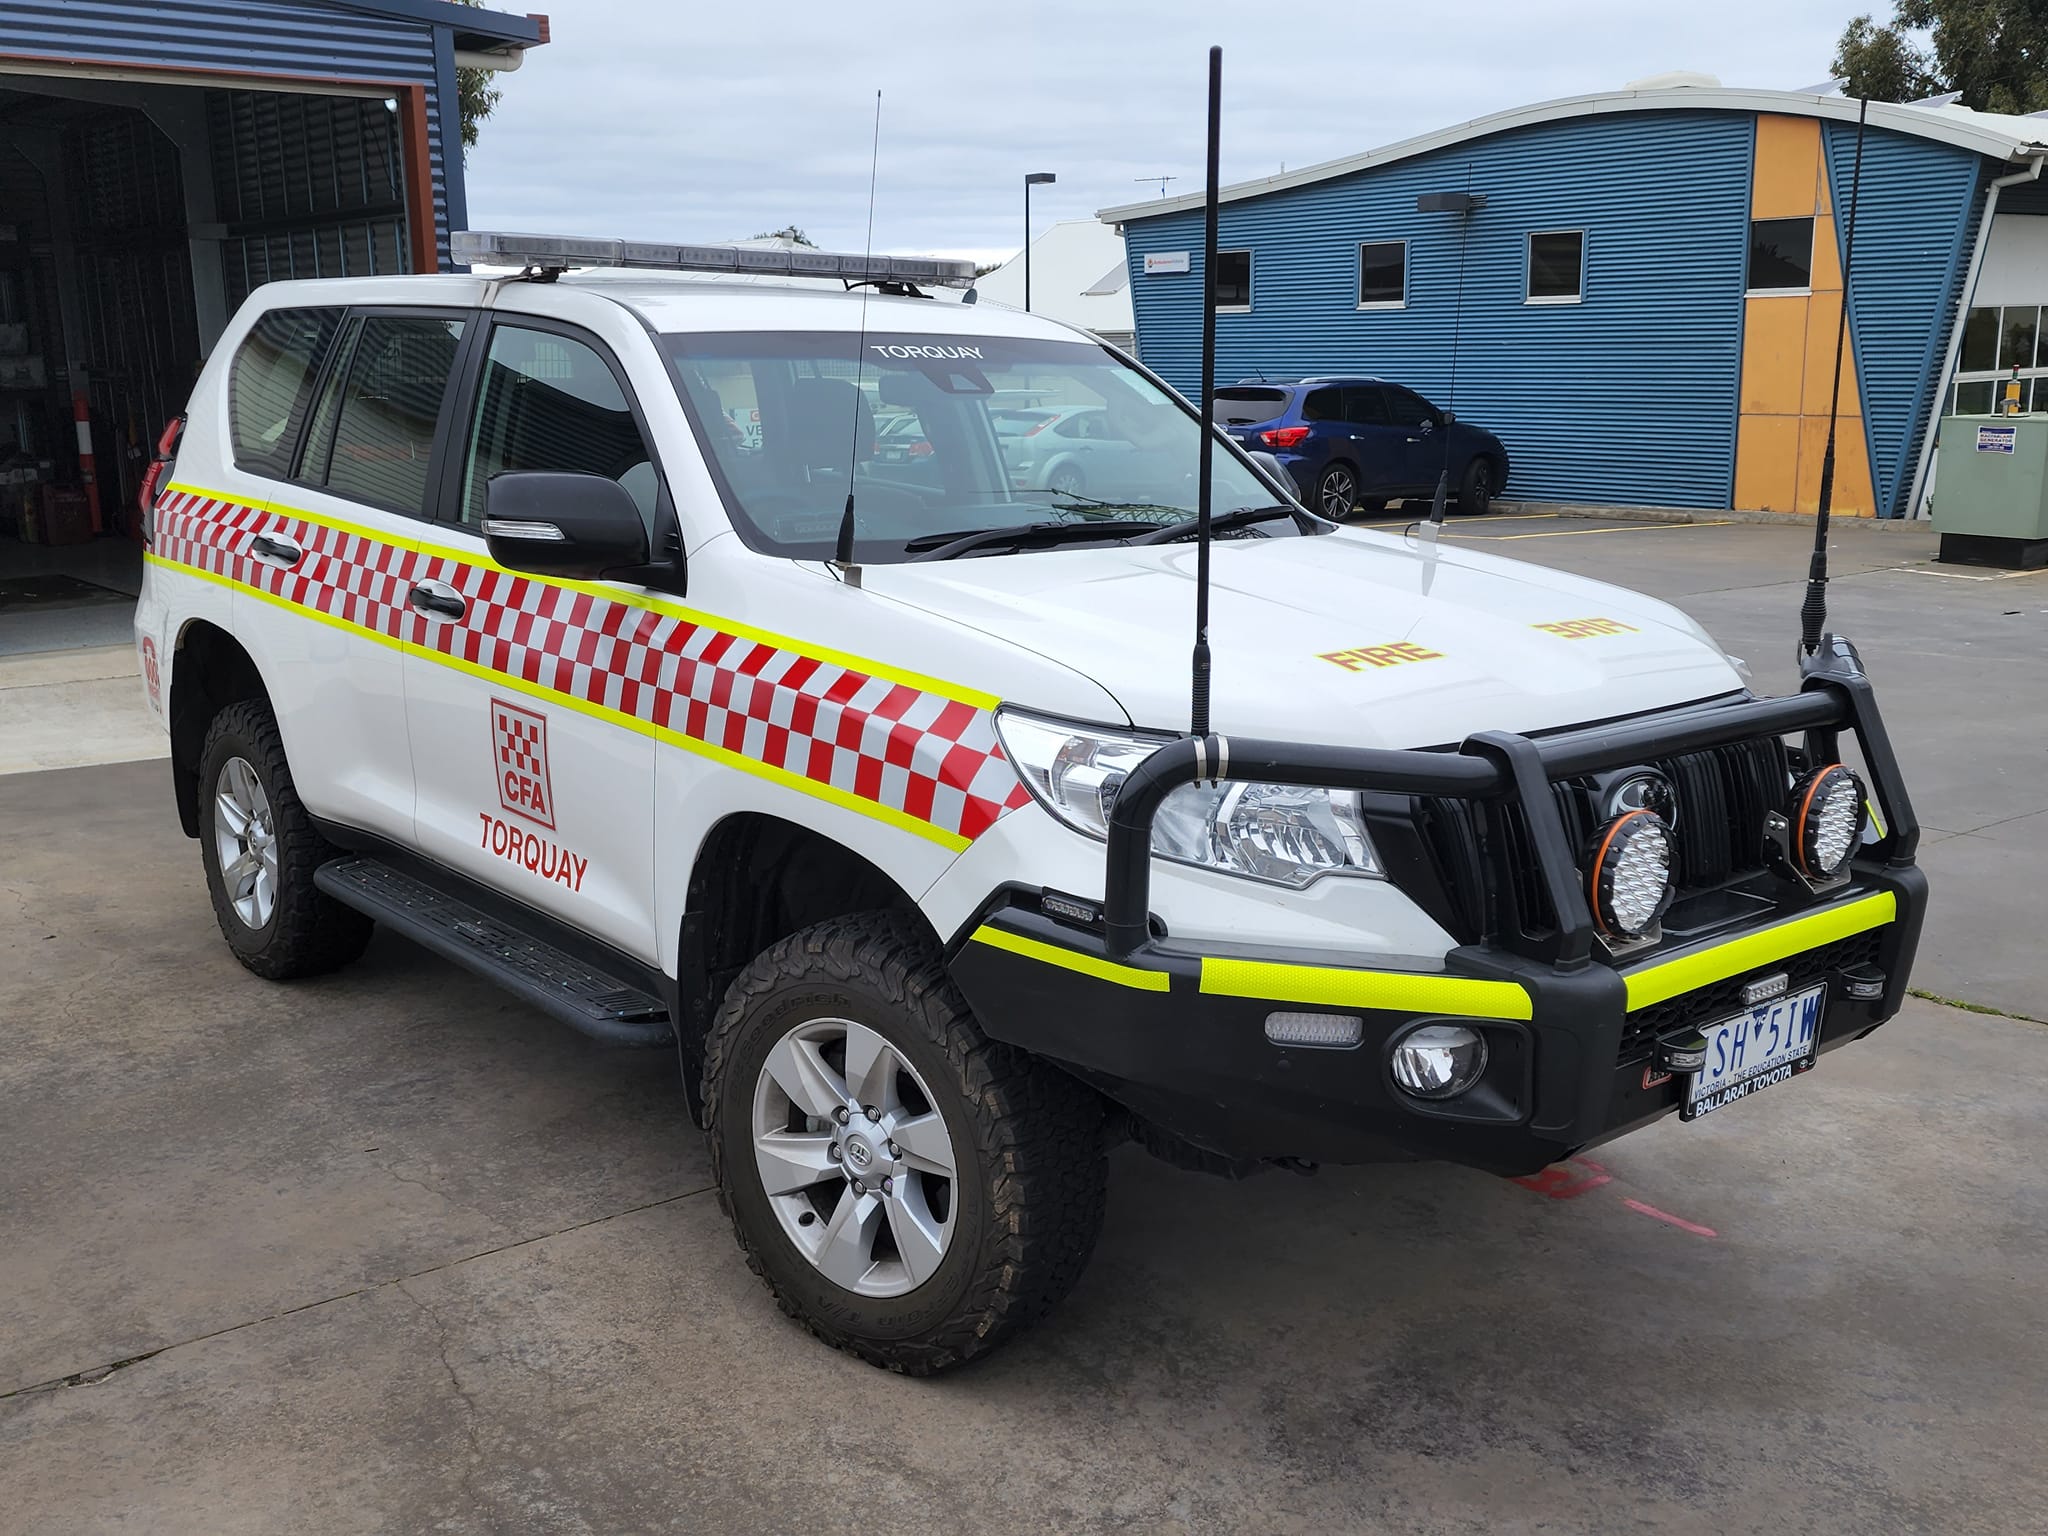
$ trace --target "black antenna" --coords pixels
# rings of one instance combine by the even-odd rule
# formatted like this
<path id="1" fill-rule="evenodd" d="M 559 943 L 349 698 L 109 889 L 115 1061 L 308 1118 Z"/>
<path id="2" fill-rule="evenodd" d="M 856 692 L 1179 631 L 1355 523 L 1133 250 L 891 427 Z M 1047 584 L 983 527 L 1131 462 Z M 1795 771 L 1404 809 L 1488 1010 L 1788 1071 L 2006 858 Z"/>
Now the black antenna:
<path id="1" fill-rule="evenodd" d="M 1197 738 L 1208 734 L 1211 660 L 1208 633 L 1211 552 L 1216 320 L 1216 279 L 1218 236 L 1220 111 L 1222 60 L 1221 46 L 1211 46 L 1209 61 L 1201 378 L 1196 607 L 1196 634 L 1192 660 L 1193 681 L 1191 731 Z"/>
<path id="2" fill-rule="evenodd" d="M 861 308 L 856 358 L 856 393 L 850 426 L 848 491 L 835 546 L 836 562 L 848 583 L 859 586 L 859 572 L 853 558 L 856 527 L 854 478 L 859 456 L 861 409 L 859 389 L 864 378 L 866 310 L 870 284 L 862 283 Z M 871 156 L 871 175 L 863 269 L 871 259 L 879 144 L 882 92 L 877 89 Z"/>
<path id="3" fill-rule="evenodd" d="M 1460 210 L 1460 246 L 1454 305 L 1454 322 L 1450 361 L 1449 402 L 1445 409 L 1446 419 L 1443 428 L 1443 461 L 1431 508 L 1430 521 L 1434 530 L 1440 530 L 1447 513 L 1448 482 L 1456 400 L 1455 396 L 1462 317 L 1462 289 L 1473 201 L 1471 194 L 1472 166 L 1467 161 L 1464 205 Z"/>
<path id="4" fill-rule="evenodd" d="M 1807 587 L 1801 610 L 1801 647 L 1804 655 L 1815 655 L 1826 620 L 1827 539 L 1833 491 L 1840 384 L 1845 337 L 1848 327 L 1849 289 L 1868 102 L 1866 97 L 1860 105 L 1842 264 L 1841 312 L 1838 319 L 1828 431 L 1823 457 L 1815 529 L 1815 543 L 1810 563 Z"/>

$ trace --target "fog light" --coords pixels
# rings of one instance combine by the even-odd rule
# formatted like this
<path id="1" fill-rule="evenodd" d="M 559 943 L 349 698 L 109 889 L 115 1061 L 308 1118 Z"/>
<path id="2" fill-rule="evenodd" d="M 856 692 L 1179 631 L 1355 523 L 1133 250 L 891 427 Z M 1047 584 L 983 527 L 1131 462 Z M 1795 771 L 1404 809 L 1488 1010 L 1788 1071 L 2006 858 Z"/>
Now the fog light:
<path id="1" fill-rule="evenodd" d="M 1801 778 L 1793 787 L 1791 805 L 1793 813 L 1792 845 L 1800 873 L 1811 879 L 1829 879 L 1840 873 L 1848 862 L 1861 832 L 1865 791 L 1855 773 L 1839 763 L 1819 767 Z"/>
<path id="2" fill-rule="evenodd" d="M 1359 1046 L 1363 1035 L 1363 1020 L 1361 1016 L 1294 1012 L 1276 1012 L 1268 1015 L 1264 1027 L 1267 1038 L 1275 1044 L 1318 1048 L 1343 1049 Z"/>
<path id="3" fill-rule="evenodd" d="M 1448 1099 L 1468 1090 L 1484 1072 L 1488 1056 L 1484 1038 L 1478 1031 L 1462 1025 L 1437 1023 L 1415 1026 L 1394 1044 L 1390 1064 L 1393 1078 L 1400 1087 L 1417 1097 L 1435 1100 Z"/>
<path id="4" fill-rule="evenodd" d="M 1627 811 L 1606 825 L 1596 837 L 1588 875 L 1588 896 L 1597 922 L 1608 935 L 1632 940 L 1641 936 L 1658 921 L 1674 895 L 1670 880 L 1673 858 L 1671 830 L 1652 810 Z"/>

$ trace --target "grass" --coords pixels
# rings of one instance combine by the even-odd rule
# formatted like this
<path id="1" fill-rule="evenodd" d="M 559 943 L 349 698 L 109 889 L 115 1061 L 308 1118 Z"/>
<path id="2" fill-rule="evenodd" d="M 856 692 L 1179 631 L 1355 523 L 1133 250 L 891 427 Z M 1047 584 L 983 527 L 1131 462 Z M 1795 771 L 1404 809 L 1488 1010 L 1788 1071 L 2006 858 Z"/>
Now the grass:
<path id="1" fill-rule="evenodd" d="M 2000 1017 L 2040 1024 L 2048 1021 L 1991 1006 L 1954 998 L 1919 988 L 1908 988 L 1909 996 L 1940 1005 L 1973 1013 Z"/>

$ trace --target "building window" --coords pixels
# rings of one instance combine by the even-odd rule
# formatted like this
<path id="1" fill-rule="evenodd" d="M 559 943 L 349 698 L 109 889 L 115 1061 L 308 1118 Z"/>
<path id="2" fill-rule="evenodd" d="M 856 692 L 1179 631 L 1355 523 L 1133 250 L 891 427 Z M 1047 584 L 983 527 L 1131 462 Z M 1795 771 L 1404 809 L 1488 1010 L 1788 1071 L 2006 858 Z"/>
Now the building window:
<path id="1" fill-rule="evenodd" d="M 1397 308 L 1405 306 L 1405 276 L 1407 243 L 1403 241 L 1361 243 L 1359 250 L 1359 308 Z"/>
<path id="2" fill-rule="evenodd" d="M 1529 237 L 1527 268 L 1527 303 L 1577 303 L 1582 298 L 1584 231 L 1533 232 Z"/>
<path id="3" fill-rule="evenodd" d="M 1252 256 L 1250 250 L 1218 250 L 1216 260 L 1215 303 L 1218 310 L 1249 310 L 1252 303 Z"/>
<path id="4" fill-rule="evenodd" d="M 2037 305 L 1973 307 L 1966 316 L 1954 384 L 1944 404 L 1947 413 L 1965 415 L 2003 413 L 2005 406 L 2005 383 L 2017 374 L 2020 383 L 2019 406 L 2022 412 L 2048 410 L 2048 357 L 2048 347 L 2041 344 L 2043 313 Z"/>
<path id="5" fill-rule="evenodd" d="M 1748 271 L 1748 292 L 1810 291 L 1814 218 L 1752 219 Z"/>

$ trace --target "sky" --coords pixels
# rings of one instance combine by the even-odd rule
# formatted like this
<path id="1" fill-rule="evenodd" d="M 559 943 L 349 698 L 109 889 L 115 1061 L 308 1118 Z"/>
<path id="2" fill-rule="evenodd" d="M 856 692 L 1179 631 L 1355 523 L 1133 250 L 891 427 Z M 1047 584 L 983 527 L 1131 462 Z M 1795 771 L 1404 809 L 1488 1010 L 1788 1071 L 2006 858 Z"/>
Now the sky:
<path id="1" fill-rule="evenodd" d="M 1038 0 L 987 7 L 683 0 L 536 0 L 549 6 L 552 41 L 499 81 L 504 94 L 467 161 L 471 226 L 644 239 L 727 241 L 794 224 L 827 249 L 865 247 L 876 91 L 882 92 L 873 249 L 1005 259 L 1023 243 L 1022 176 L 1049 170 L 1058 182 L 1032 190 L 1035 225 L 1157 196 L 1160 174 L 1174 196 L 1201 189 L 1207 46 L 1224 46 L 1223 179 L 1226 183 L 1337 158 L 1513 106 L 1601 89 L 1674 68 L 1707 72 L 1731 86 L 1799 89 L 1826 78 L 1835 40 L 1849 17 L 1873 6 L 1853 0 L 1414 0 L 1317 7 L 1208 0 Z"/>

